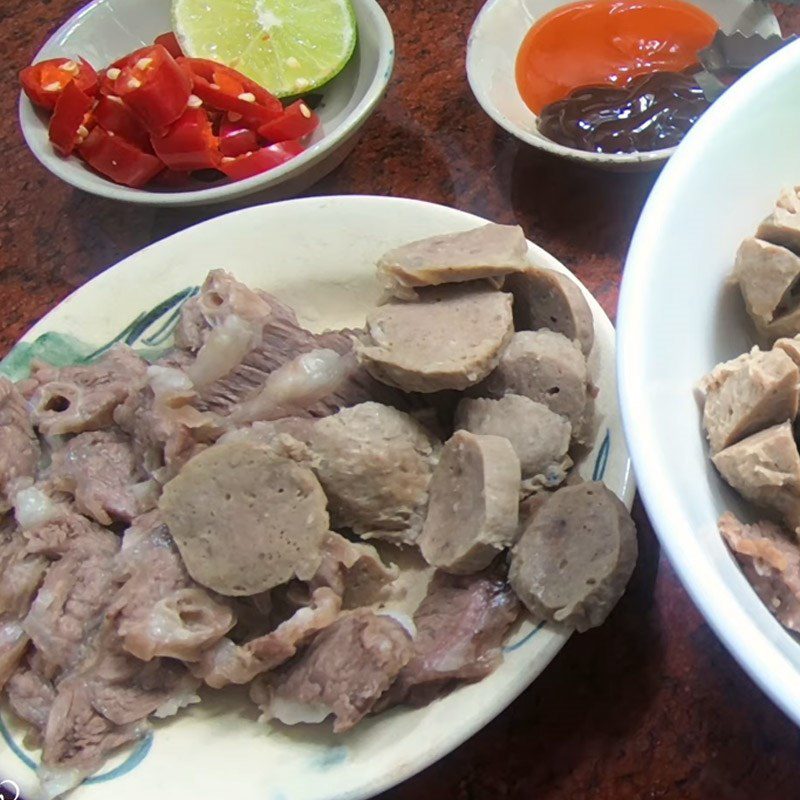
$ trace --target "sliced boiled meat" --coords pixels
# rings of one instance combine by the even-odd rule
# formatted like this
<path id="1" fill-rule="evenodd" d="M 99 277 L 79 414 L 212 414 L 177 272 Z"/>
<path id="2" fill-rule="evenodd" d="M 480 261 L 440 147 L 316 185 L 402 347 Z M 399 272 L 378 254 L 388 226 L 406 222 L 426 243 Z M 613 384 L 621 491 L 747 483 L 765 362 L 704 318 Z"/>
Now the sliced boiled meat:
<path id="1" fill-rule="evenodd" d="M 122 585 L 107 612 L 108 618 L 114 620 L 124 649 L 143 661 L 150 661 L 158 656 L 190 662 L 198 661 L 204 652 L 221 640 L 233 627 L 236 621 L 231 606 L 198 585 L 190 578 L 166 527 L 155 513 L 137 519 L 124 535 L 121 552 L 116 566 Z"/>
<path id="2" fill-rule="evenodd" d="M 786 422 L 752 435 L 714 455 L 713 462 L 725 480 L 745 498 L 786 523 L 790 530 L 800 532 L 800 456 L 790 423 Z"/>
<path id="3" fill-rule="evenodd" d="M 531 267 L 523 271 L 509 276 L 503 286 L 504 290 L 510 292 L 514 299 L 514 322 L 516 331 L 550 329 L 564 335 L 571 340 L 576 341 L 587 358 L 594 344 L 594 325 L 593 316 L 583 291 L 575 280 L 564 274 L 550 269 Z"/>
<path id="4" fill-rule="evenodd" d="M 23 623 L 24 629 L 39 653 L 51 664 L 63 670 L 70 669 L 80 662 L 91 633 L 97 628 L 104 615 L 109 599 L 119 587 L 113 566 L 119 547 L 119 539 L 110 532 L 105 531 L 104 541 L 100 540 L 99 532 L 93 543 L 103 543 L 97 549 L 76 545 L 51 566 Z"/>
<path id="5" fill-rule="evenodd" d="M 315 349 L 295 357 L 269 374 L 258 393 L 232 409 L 229 418 L 232 423 L 239 425 L 261 420 L 267 421 L 289 416 L 302 415 L 322 401 L 338 392 L 339 388 L 348 382 L 349 377 L 360 369 L 353 353 L 342 355 L 331 349 Z"/>
<path id="6" fill-rule="evenodd" d="M 725 513 L 720 519 L 718 524 L 720 533 L 740 564 L 749 582 L 769 610 L 785 627 L 800 633 L 800 548 L 795 537 L 790 537 L 789 533 L 772 522 L 761 521 L 751 525 L 740 522 L 732 513 Z"/>
<path id="7" fill-rule="evenodd" d="M 118 345 L 92 364 L 57 368 L 41 363 L 33 365 L 30 383 L 36 387 L 30 396 L 34 424 L 43 435 L 71 434 L 104 429 L 112 424 L 114 410 L 122 403 L 139 392 L 146 382 L 147 364 L 127 346 Z"/>
<path id="8" fill-rule="evenodd" d="M 489 565 L 500 551 L 513 544 L 517 537 L 520 482 L 520 462 L 510 442 L 503 437 L 473 434 L 460 429 L 445 445 L 431 482 L 429 509 L 418 544 L 427 562 L 443 570 L 457 574 L 475 573 Z"/>
<path id="9" fill-rule="evenodd" d="M 705 395 L 703 422 L 712 453 L 716 453 L 753 433 L 796 417 L 800 398 L 800 371 L 789 355 L 780 349 L 764 352 L 755 347 L 751 352 L 719 365 L 700 382 L 700 389 Z"/>
<path id="10" fill-rule="evenodd" d="M 790 338 L 781 338 L 776 341 L 773 349 L 781 350 L 787 354 L 798 367 L 800 367 L 800 337 L 795 336 Z"/>
<path id="11" fill-rule="evenodd" d="M 27 403 L 15 385 L 5 378 L 0 376 L 0 515 L 12 508 L 17 490 L 34 481 L 40 454 L 40 447 L 29 417 Z"/>
<path id="12" fill-rule="evenodd" d="M 480 284 L 458 284 L 421 290 L 419 302 L 391 302 L 372 311 L 367 318 L 368 334 L 355 346 L 359 360 L 376 379 L 405 391 L 429 393 L 450 389 L 462 390 L 479 382 L 495 368 L 513 333 L 511 296 Z"/>
<path id="13" fill-rule="evenodd" d="M 501 645 L 519 614 L 520 604 L 496 565 L 485 572 L 469 576 L 456 576 L 441 572 L 434 575 L 425 598 L 413 617 L 416 632 L 413 656 L 380 704 L 383 708 L 403 702 L 413 705 L 424 705 L 458 683 L 478 681 L 492 673 L 502 661 Z"/>
<path id="14" fill-rule="evenodd" d="M 153 508 L 157 501 L 155 490 L 144 480 L 145 476 L 139 468 L 130 438 L 118 431 L 108 430 L 80 434 L 72 439 L 61 449 L 54 453 L 49 474 L 50 485 L 57 490 L 74 495 L 76 510 L 107 526 L 114 520 L 130 522 L 135 517 Z"/>
<path id="15" fill-rule="evenodd" d="M 569 420 L 557 414 L 544 405 L 521 395 L 508 394 L 498 399 L 463 399 L 459 404 L 456 414 L 456 427 L 480 435 L 502 436 L 509 440 L 519 458 L 525 493 L 541 488 L 552 489 L 564 482 L 573 463 L 568 453 L 572 429 Z"/>
<path id="16" fill-rule="evenodd" d="M 271 670 L 293 657 L 301 646 L 311 639 L 314 634 L 335 622 L 341 610 L 342 598 L 330 587 L 320 587 L 313 591 L 308 605 L 299 609 L 289 618 L 272 631 L 239 645 L 226 638 L 205 653 L 199 662 L 190 666 L 192 673 L 211 687 L 219 689 L 231 684 L 243 685 L 251 682 L 254 678 Z"/>
<path id="17" fill-rule="evenodd" d="M 0 574 L 4 578 L 0 584 L 0 690 L 5 685 L 17 669 L 28 647 L 30 637 L 22 624 L 29 611 L 31 604 L 43 580 L 49 564 L 45 557 L 30 551 L 28 542 L 21 532 L 8 525 L 0 529 Z"/>
<path id="18" fill-rule="evenodd" d="M 34 664 L 29 663 L 24 665 L 12 676 L 7 685 L 8 700 L 15 713 L 22 719 L 32 725 L 36 732 L 40 734 L 44 731 L 56 694 L 53 684 Z"/>
<path id="19" fill-rule="evenodd" d="M 534 332 L 524 331 L 515 334 L 493 373 L 474 390 L 475 394 L 498 398 L 511 394 L 521 395 L 544 405 L 570 421 L 574 438 L 585 443 L 590 428 L 593 407 L 586 359 L 578 346 L 562 334 L 547 329 Z"/>
<path id="20" fill-rule="evenodd" d="M 224 326 L 232 317 L 250 325 L 259 327 L 275 316 L 282 316 L 297 323 L 294 312 L 271 296 L 248 287 L 223 270 L 218 269 L 210 271 L 198 294 L 183 305 L 175 334 L 175 346 L 196 354 L 206 342 L 214 329 Z"/>
<path id="21" fill-rule="evenodd" d="M 361 536 L 380 538 L 399 543 L 413 543 L 421 531 L 428 500 L 428 489 L 439 445 L 416 420 L 401 411 L 373 402 L 366 402 L 317 421 L 311 429 L 307 443 L 313 455 L 312 466 L 329 499 L 332 523 L 335 528 L 350 528 Z"/>
<path id="22" fill-rule="evenodd" d="M 490 224 L 463 232 L 435 236 L 407 244 L 386 253 L 378 262 L 378 277 L 388 294 L 403 299 L 416 299 L 416 288 L 481 279 L 501 279 L 507 274 L 528 267 L 528 245 L 521 226 Z"/>
<path id="23" fill-rule="evenodd" d="M 546 499 L 512 551 L 509 579 L 514 590 L 533 616 L 534 621 L 553 621 L 584 631 L 603 623 L 622 595 L 631 576 L 638 556 L 636 529 L 625 505 L 601 482 L 589 482 L 561 488 Z"/>
<path id="24" fill-rule="evenodd" d="M 56 683 L 56 696 L 52 704 L 43 736 L 43 767 L 51 776 L 73 770 L 77 783 L 93 772 L 118 748 L 141 737 L 148 731 L 147 718 L 165 711 L 168 716 L 185 705 L 199 700 L 196 694 L 198 683 L 179 663 L 160 660 L 145 664 L 122 651 L 113 631 L 104 625 L 97 633 L 82 662 Z"/>
<path id="25" fill-rule="evenodd" d="M 368 714 L 413 656 L 412 639 L 403 626 L 393 618 L 363 609 L 345 615 L 332 625 L 315 636 L 310 645 L 292 661 L 253 686 L 251 696 L 261 708 L 266 719 L 277 719 L 291 725 L 312 713 L 311 721 L 318 722 L 332 714 L 335 718 L 333 729 L 336 734 L 352 728 Z"/>
<path id="26" fill-rule="evenodd" d="M 331 588 L 342 598 L 343 608 L 348 609 L 371 605 L 385 600 L 392 595 L 393 586 L 399 575 L 399 568 L 386 565 L 375 548 L 369 544 L 352 542 L 337 533 L 330 532 L 323 545 L 323 555 L 321 564 L 316 574 L 309 583 L 309 590 L 324 586 Z"/>
<path id="27" fill-rule="evenodd" d="M 322 544 L 329 529 L 326 497 L 317 479 L 309 469 L 266 448 L 247 442 L 230 442 L 210 448 L 191 460 L 165 488 L 158 506 L 191 576 L 199 583 L 223 595 L 244 596 L 264 592 L 293 578 L 310 579 L 320 565 Z"/>
<path id="28" fill-rule="evenodd" d="M 402 408 L 414 406 L 414 399 L 376 380 L 354 357 L 354 331 L 333 331 L 316 335 L 299 328 L 295 343 L 281 341 L 279 350 L 269 350 L 275 345 L 269 341 L 262 342 L 243 359 L 241 364 L 224 378 L 199 391 L 198 408 L 211 411 L 239 425 L 251 421 L 272 419 L 288 415 L 322 417 L 367 400 L 377 400 Z"/>
<path id="29" fill-rule="evenodd" d="M 197 396 L 181 370 L 171 366 L 154 365 L 148 369 L 147 386 L 137 394 L 132 396 L 115 410 L 114 419 L 118 426 L 131 436 L 138 461 L 146 473 L 162 484 L 171 479 L 192 456 L 217 439 L 223 432 L 214 415 L 201 412 L 189 403 Z"/>

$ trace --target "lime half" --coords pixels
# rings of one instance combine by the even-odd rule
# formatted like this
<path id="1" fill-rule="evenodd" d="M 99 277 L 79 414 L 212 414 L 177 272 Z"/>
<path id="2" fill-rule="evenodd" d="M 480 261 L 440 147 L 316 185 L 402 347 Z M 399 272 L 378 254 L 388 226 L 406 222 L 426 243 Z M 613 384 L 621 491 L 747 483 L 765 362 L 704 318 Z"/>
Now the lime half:
<path id="1" fill-rule="evenodd" d="M 326 84 L 342 70 L 353 54 L 357 38 L 357 27 L 354 12 L 349 0 L 173 0 L 174 29 L 184 51 L 189 56 L 216 60 L 238 70 L 280 97 L 302 94 Z"/>

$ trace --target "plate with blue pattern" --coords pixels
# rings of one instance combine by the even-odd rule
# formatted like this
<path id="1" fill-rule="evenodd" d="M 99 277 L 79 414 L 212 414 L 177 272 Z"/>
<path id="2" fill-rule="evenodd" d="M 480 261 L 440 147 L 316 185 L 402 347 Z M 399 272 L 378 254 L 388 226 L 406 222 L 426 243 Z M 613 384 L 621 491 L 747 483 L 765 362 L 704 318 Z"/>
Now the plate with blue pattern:
<path id="1" fill-rule="evenodd" d="M 477 216 L 416 200 L 360 196 L 303 199 L 245 209 L 203 223 L 154 244 L 105 271 L 70 296 L 29 331 L 0 365 L 0 372 L 16 380 L 25 376 L 34 357 L 59 365 L 87 362 L 120 341 L 151 358 L 167 349 L 183 303 L 193 295 L 211 269 L 224 268 L 251 287 L 268 290 L 296 310 L 301 323 L 313 330 L 360 326 L 379 295 L 374 263 L 386 250 L 427 236 L 470 229 L 487 222 Z M 258 712 L 241 689 L 205 693 L 203 701 L 170 720 L 159 721 L 137 745 L 121 753 L 70 795 L 75 800 L 140 800 L 154 791 L 173 800 L 193 800 L 235 793 L 237 800 L 358 800 L 372 796 L 412 776 L 456 748 L 496 716 L 536 679 L 565 643 L 570 633 L 554 625 L 537 626 L 523 619 L 505 645 L 503 665 L 483 681 L 461 687 L 421 709 L 397 708 L 368 719 L 346 734 L 334 735 L 326 725 L 289 727 L 259 722 Z M 630 507 L 636 490 L 617 406 L 614 327 L 593 297 L 584 289 L 594 317 L 596 343 L 589 364 L 597 390 L 597 439 L 577 466 L 582 477 L 602 481 Z M 40 753 L 26 746 L 24 728 L 5 707 L 0 705 L 0 776 L 17 782 L 26 800 L 41 800 L 36 773 Z M 529 243 L 531 261 L 565 273 L 567 269 L 541 248 Z"/>

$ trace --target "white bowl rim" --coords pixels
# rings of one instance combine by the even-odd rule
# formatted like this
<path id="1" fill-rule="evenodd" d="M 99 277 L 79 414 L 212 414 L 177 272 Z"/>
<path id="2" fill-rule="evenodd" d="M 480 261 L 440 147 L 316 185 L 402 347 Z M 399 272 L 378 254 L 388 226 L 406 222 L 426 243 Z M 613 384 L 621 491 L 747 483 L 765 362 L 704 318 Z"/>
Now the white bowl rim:
<path id="1" fill-rule="evenodd" d="M 96 184 L 83 177 L 83 168 L 69 159 L 47 162 L 39 147 L 34 145 L 22 113 L 26 106 L 33 107 L 24 92 L 20 92 L 18 114 L 23 136 L 31 152 L 46 169 L 67 183 L 83 191 L 110 199 L 148 205 L 177 206 L 222 202 L 276 186 L 296 173 L 303 172 L 334 150 L 365 122 L 380 101 L 390 81 L 395 61 L 395 41 L 391 24 L 377 0 L 353 0 L 354 4 L 358 2 L 373 19 L 378 29 L 380 43 L 376 71 L 363 98 L 339 127 L 290 161 L 268 172 L 240 181 L 229 181 L 220 185 L 198 190 L 155 192 L 118 185 L 107 179 Z M 93 0 L 68 19 L 48 38 L 31 61 L 32 65 L 41 59 L 42 52 L 68 33 L 97 7 L 113 0 Z M 103 177 L 88 172 L 93 177 Z"/>
<path id="2" fill-rule="evenodd" d="M 486 18 L 491 14 L 496 6 L 508 2 L 508 0 L 488 0 L 475 19 L 468 38 L 466 67 L 468 81 L 474 95 L 485 112 L 503 129 L 530 145 L 558 156 L 565 157 L 588 164 L 618 166 L 657 164 L 670 158 L 677 151 L 677 146 L 649 151 L 638 151 L 630 153 L 603 153 L 592 151 L 585 151 L 559 144 L 543 136 L 536 136 L 511 122 L 497 107 L 486 93 L 480 87 L 475 77 L 476 66 L 471 56 L 474 52 L 473 46 L 475 38 L 479 35 Z"/>
<path id="3" fill-rule="evenodd" d="M 648 388 L 640 379 L 640 365 L 645 362 L 646 341 L 641 332 L 646 330 L 646 305 L 640 301 L 646 290 L 651 253 L 660 236 L 664 215 L 672 205 L 683 181 L 713 142 L 716 131 L 732 123 L 739 111 L 768 85 L 784 79 L 795 69 L 800 55 L 800 41 L 784 48 L 754 68 L 719 98 L 691 130 L 658 179 L 639 220 L 626 261 L 617 314 L 618 347 L 617 352 L 618 393 L 624 429 L 639 489 L 653 525 L 676 573 L 706 620 L 738 662 L 761 688 L 796 724 L 800 724 L 800 685 L 795 667 L 738 603 L 736 594 L 711 567 L 692 531 L 692 526 L 660 453 L 657 434 L 644 424 L 638 411 L 648 403 Z"/>

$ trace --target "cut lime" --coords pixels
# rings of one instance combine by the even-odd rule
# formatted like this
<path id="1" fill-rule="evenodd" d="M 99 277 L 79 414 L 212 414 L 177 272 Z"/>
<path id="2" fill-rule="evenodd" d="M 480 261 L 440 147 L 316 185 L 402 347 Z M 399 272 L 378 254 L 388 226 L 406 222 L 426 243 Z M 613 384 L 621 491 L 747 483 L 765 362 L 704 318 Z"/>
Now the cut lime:
<path id="1" fill-rule="evenodd" d="M 353 54 L 357 38 L 357 28 L 354 12 L 349 0 L 173 0 L 173 18 L 175 31 L 185 53 L 190 56 L 215 60 L 238 70 L 280 97 L 302 94 L 326 84 L 342 70 Z"/>

